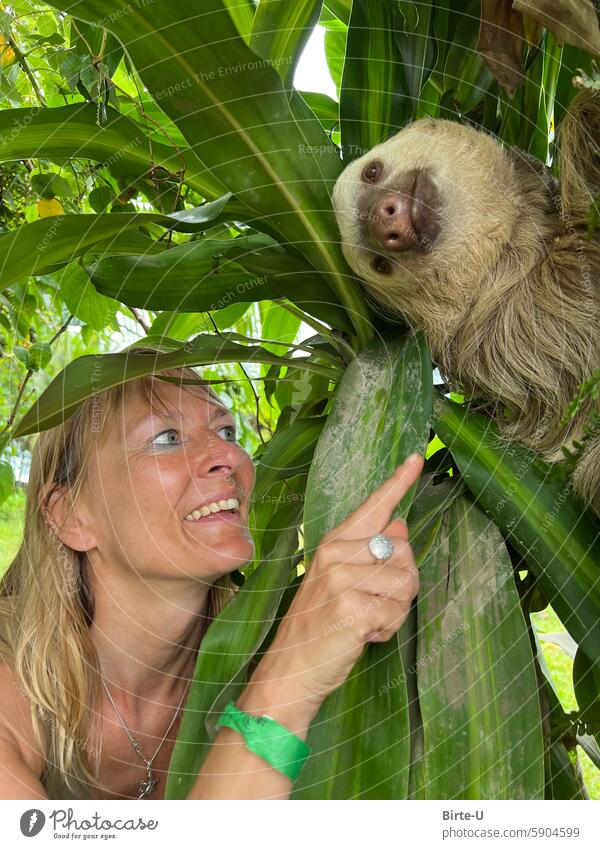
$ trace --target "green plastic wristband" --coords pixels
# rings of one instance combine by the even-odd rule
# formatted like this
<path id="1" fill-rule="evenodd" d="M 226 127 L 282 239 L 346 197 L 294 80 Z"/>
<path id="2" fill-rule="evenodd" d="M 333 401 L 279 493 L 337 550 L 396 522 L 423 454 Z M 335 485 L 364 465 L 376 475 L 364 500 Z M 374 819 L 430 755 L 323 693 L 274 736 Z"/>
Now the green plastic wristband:
<path id="1" fill-rule="evenodd" d="M 214 727 L 227 726 L 237 731 L 245 738 L 247 747 L 266 761 L 276 769 L 295 781 L 299 774 L 306 759 L 311 752 L 311 748 L 297 735 L 267 715 L 255 716 L 242 711 L 230 700 Z"/>

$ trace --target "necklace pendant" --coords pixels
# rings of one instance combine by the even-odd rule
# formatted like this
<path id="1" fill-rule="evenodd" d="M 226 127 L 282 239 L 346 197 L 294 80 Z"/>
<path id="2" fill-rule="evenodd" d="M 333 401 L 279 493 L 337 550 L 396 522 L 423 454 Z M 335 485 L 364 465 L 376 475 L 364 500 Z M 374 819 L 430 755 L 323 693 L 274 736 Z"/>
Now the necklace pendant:
<path id="1" fill-rule="evenodd" d="M 153 778 L 149 770 L 147 776 L 141 780 L 139 788 L 140 794 L 138 797 L 140 799 L 152 793 L 158 783 L 158 780 Z"/>

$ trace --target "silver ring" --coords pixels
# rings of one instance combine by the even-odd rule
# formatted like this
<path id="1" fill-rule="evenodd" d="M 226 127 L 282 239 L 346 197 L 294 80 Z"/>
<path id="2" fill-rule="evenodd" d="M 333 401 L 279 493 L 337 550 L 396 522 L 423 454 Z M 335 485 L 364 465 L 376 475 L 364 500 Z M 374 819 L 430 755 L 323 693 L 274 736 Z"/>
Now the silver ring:
<path id="1" fill-rule="evenodd" d="M 370 537 L 368 544 L 368 548 L 377 560 L 387 560 L 394 552 L 394 546 L 391 540 L 384 534 L 378 534 Z"/>

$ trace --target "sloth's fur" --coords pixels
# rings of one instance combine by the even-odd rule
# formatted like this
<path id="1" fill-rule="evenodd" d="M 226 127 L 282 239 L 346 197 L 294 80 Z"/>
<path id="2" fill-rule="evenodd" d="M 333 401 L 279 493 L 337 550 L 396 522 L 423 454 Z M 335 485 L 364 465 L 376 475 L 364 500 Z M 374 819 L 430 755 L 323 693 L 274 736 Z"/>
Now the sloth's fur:
<path id="1" fill-rule="evenodd" d="M 433 358 L 450 386 L 482 401 L 498 420 L 504 438 L 523 442 L 552 462 L 563 458 L 561 447 L 581 437 L 592 410 L 599 404 L 588 399 L 572 424 L 565 428 L 559 423 L 582 382 L 600 368 L 600 231 L 588 239 L 587 217 L 592 198 L 600 192 L 600 93 L 582 91 L 575 96 L 558 131 L 560 186 L 543 164 L 517 148 L 503 148 L 489 133 L 446 120 L 426 118 L 414 122 L 349 165 L 335 184 L 333 199 L 346 260 L 361 279 L 379 313 L 402 316 L 414 328 L 425 332 Z M 403 175 L 414 169 L 426 169 L 439 193 L 440 232 L 427 252 L 411 249 L 389 254 L 370 239 L 364 220 L 369 218 L 377 192 L 402 185 Z M 600 436 L 590 439 L 570 481 L 574 491 L 600 515 Z M 384 167 L 375 187 L 362 178 L 365 166 L 378 160 Z M 382 254 L 393 260 L 392 272 L 383 274 L 374 269 L 374 261 Z"/>

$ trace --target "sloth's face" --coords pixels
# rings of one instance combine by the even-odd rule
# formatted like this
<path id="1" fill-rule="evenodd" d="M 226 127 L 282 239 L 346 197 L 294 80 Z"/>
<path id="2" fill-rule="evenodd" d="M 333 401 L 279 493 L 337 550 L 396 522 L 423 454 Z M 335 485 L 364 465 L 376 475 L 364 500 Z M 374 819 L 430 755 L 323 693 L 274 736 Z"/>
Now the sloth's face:
<path id="1" fill-rule="evenodd" d="M 379 300 L 410 315 L 410 304 L 419 290 L 423 294 L 446 285 L 475 287 L 492 267 L 509 242 L 518 222 L 522 206 L 518 183 L 510 159 L 497 142 L 488 134 L 447 120 L 426 118 L 418 120 L 350 164 L 337 179 L 333 194 L 333 203 L 341 235 L 343 253 L 352 268 Z"/>

